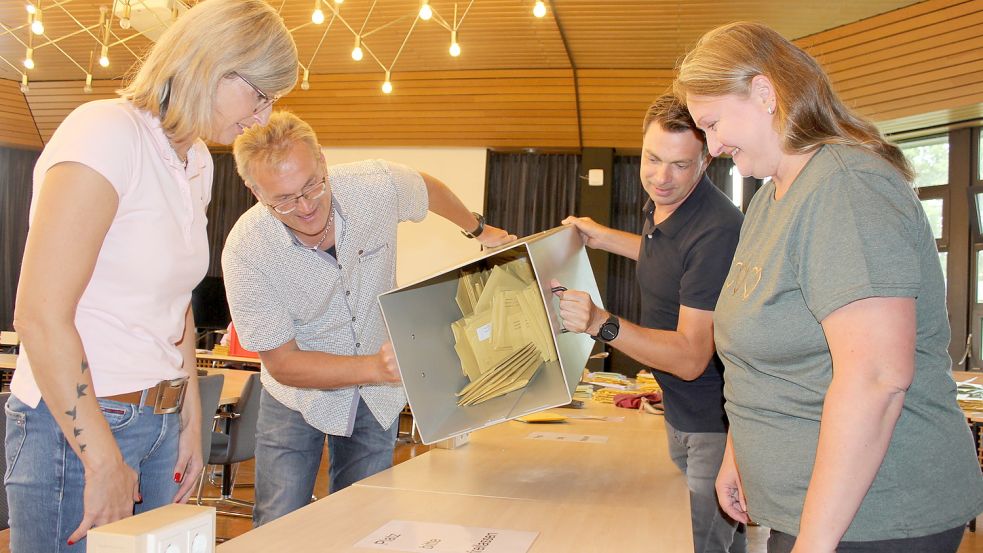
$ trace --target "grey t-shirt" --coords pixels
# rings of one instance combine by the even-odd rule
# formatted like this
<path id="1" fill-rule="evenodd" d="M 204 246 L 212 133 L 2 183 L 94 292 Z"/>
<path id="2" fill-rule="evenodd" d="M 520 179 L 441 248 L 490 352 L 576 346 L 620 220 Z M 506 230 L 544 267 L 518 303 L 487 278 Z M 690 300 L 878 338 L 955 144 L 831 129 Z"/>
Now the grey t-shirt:
<path id="1" fill-rule="evenodd" d="M 783 532 L 797 534 L 806 490 L 812 474 L 825 395 L 834 367 L 820 321 L 836 310 L 856 300 L 871 297 L 916 297 L 916 347 L 915 374 L 885 458 L 844 540 L 861 541 L 924 536 L 959 526 L 983 510 L 983 483 L 965 418 L 957 406 L 947 350 L 950 338 L 945 302 L 945 289 L 934 238 L 913 189 L 884 160 L 860 148 L 827 144 L 817 152 L 781 199 L 776 202 L 773 182 L 760 189 L 749 207 L 734 260 L 716 307 L 714 320 L 716 346 L 725 366 L 725 398 L 737 460 L 752 520 Z"/>

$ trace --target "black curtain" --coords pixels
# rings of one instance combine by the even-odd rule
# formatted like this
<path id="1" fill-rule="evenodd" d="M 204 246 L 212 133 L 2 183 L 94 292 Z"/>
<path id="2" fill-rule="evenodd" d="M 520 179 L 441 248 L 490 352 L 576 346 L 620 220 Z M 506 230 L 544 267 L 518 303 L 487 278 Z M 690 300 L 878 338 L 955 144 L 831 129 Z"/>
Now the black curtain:
<path id="1" fill-rule="evenodd" d="M 559 225 L 564 218 L 575 213 L 578 188 L 579 154 L 538 154 L 490 152 L 487 160 L 485 216 L 488 223 L 521 237 L 540 232 Z"/>
<path id="2" fill-rule="evenodd" d="M 207 230 L 210 249 L 210 259 L 208 276 L 222 276 L 221 257 L 226 238 L 239 217 L 255 203 L 255 199 L 238 174 L 232 153 L 213 153 L 214 174 L 211 200 L 207 211 L 208 223 Z"/>
<path id="3" fill-rule="evenodd" d="M 29 211 L 32 192 L 32 172 L 41 151 L 0 148 L 0 330 L 9 330 L 13 328 L 13 314 L 16 291 L 28 228 Z"/>
<path id="4" fill-rule="evenodd" d="M 615 156 L 614 161 L 612 185 L 611 226 L 616 229 L 635 234 L 641 234 L 643 218 L 642 209 L 648 197 L 642 188 L 639 174 L 641 157 L 637 156 Z M 640 294 L 636 274 L 636 261 L 617 255 L 611 255 L 608 268 L 608 282 L 606 298 L 607 310 L 633 322 L 638 322 L 640 317 Z"/>

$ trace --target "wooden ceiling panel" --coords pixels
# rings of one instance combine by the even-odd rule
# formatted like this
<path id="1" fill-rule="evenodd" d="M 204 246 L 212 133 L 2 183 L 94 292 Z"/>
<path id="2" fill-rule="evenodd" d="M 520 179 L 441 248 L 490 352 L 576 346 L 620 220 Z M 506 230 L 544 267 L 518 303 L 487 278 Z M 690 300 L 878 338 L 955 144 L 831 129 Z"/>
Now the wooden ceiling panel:
<path id="1" fill-rule="evenodd" d="M 956 123 L 983 112 L 983 34 L 983 0 L 870 1 L 810 0 L 779 10 L 764 0 L 739 0 L 727 5 L 707 0 L 685 0 L 677 5 L 655 0 L 552 0 L 557 11 L 540 20 L 531 15 L 532 0 L 475 0 L 460 28 L 461 57 L 447 55 L 450 34 L 435 21 L 417 23 L 393 69 L 394 93 L 382 95 L 383 69 L 370 55 L 357 64 L 350 56 L 354 33 L 371 31 L 364 43 L 385 67 L 392 63 L 414 19 L 418 0 L 378 0 L 366 24 L 371 0 L 345 0 L 340 18 L 319 27 L 309 23 L 311 0 L 275 0 L 298 42 L 301 62 L 311 66 L 310 90 L 296 89 L 279 103 L 313 123 L 325 145 L 422 145 L 565 149 L 589 146 L 638 149 L 640 120 L 648 103 L 670 85 L 676 59 L 703 31 L 727 19 L 761 19 L 789 36 L 804 36 L 796 41 L 820 59 L 846 102 L 879 123 L 886 132 Z M 82 94 L 82 72 L 50 46 L 43 48 L 54 57 L 48 64 L 38 54 L 27 99 L 33 119 L 15 118 L 17 128 L 0 137 L 0 142 L 12 144 L 12 135 L 47 139 L 68 112 L 83 101 L 112 96 L 120 81 L 96 76 L 93 94 Z M 23 56 L 24 28 L 0 36 L 0 56 Z M 21 0 L 5 0 L 0 7 L 0 21 L 27 23 Z M 112 66 L 101 76 L 117 76 L 130 67 L 122 47 L 111 50 Z M 99 20 L 97 0 L 72 0 L 65 6 Z M 77 39 L 86 58 L 95 41 L 81 32 L 58 43 L 66 49 Z M 17 104 L 16 81 L 6 80 L 0 90 L 0 102 Z M 431 0 L 438 14 L 453 23 L 453 1 Z M 18 73 L 0 60 L 0 77 L 19 79 Z M 56 6 L 44 21 L 57 34 Z M 566 53 L 559 28 L 563 28 L 575 67 Z M 469 2 L 458 1 L 459 17 Z M 849 18 L 861 20 L 835 27 Z"/>

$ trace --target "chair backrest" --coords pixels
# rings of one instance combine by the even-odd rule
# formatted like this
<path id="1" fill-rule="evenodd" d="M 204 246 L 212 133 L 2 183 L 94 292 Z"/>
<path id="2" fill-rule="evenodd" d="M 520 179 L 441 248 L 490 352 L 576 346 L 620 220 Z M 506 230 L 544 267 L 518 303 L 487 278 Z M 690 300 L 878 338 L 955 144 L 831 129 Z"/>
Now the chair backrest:
<path id="1" fill-rule="evenodd" d="M 237 463 L 253 458 L 255 454 L 256 432 L 259 411 L 260 395 L 262 388 L 259 373 L 253 373 L 247 379 L 244 385 L 239 399 L 234 408 L 237 418 L 233 419 L 229 431 L 229 443 L 227 463 Z"/>
<path id="2" fill-rule="evenodd" d="M 212 429 L 214 425 L 214 417 L 218 407 L 224 382 L 224 375 L 218 374 L 213 375 L 203 376 L 198 377 L 200 400 L 201 398 L 202 440 L 202 448 L 203 456 L 206 462 L 210 451 L 212 439 Z"/>
<path id="3" fill-rule="evenodd" d="M 11 392 L 0 393 L 0 531 L 9 528 L 8 506 L 6 494 L 2 476 L 6 474 L 5 440 L 6 434 L 6 415 L 5 406 Z"/>

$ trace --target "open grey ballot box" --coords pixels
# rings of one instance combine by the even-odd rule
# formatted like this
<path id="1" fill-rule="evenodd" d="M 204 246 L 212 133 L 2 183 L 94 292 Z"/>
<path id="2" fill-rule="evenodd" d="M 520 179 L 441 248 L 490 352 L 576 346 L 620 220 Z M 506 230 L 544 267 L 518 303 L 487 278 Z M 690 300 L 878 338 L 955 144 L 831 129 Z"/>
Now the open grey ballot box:
<path id="1" fill-rule="evenodd" d="M 550 280 L 555 279 L 568 289 L 588 291 L 596 305 L 602 305 L 596 282 L 580 234 L 573 227 L 559 227 L 522 239 L 497 249 L 487 250 L 474 259 L 417 282 L 380 295 L 379 302 L 392 342 L 410 406 L 422 440 L 428 444 L 528 414 L 569 403 L 594 345 L 592 338 L 585 334 L 562 332 L 557 298 L 550 291 Z M 476 405 L 459 406 L 457 394 L 469 382 L 454 346 L 456 342 L 450 325 L 462 317 L 462 312 L 455 300 L 461 270 L 488 269 L 520 258 L 528 258 L 549 322 L 556 361 L 544 362 L 526 386 Z"/>

